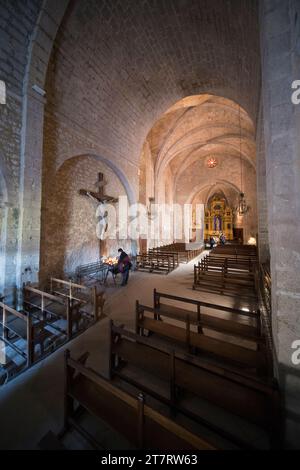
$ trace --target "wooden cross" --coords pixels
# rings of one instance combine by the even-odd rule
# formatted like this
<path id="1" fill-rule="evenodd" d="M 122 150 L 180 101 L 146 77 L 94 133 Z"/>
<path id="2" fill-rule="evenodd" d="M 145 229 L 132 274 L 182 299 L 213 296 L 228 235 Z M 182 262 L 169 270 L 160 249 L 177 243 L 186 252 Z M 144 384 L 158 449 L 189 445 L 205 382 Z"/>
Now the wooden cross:
<path id="1" fill-rule="evenodd" d="M 105 182 L 103 173 L 99 173 L 98 176 L 98 180 L 96 184 L 98 185 L 98 192 L 89 191 L 82 189 L 79 192 L 80 195 L 82 195 L 90 197 L 96 200 L 100 203 L 117 203 L 118 201 L 119 200 L 111 196 L 105 195 L 104 190 L 104 188 L 107 183 Z"/>

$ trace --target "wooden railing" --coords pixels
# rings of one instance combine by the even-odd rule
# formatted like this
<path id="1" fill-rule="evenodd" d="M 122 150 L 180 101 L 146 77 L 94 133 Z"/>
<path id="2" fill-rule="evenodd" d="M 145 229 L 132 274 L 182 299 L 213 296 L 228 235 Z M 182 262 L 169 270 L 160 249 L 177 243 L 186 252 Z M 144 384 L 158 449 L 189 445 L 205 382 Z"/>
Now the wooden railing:
<path id="1" fill-rule="evenodd" d="M 0 302 L 0 309 L 2 313 L 2 319 L 1 323 L 2 329 L 2 338 L 3 343 L 10 347 L 26 361 L 26 365 L 29 367 L 34 363 L 34 353 L 35 345 L 38 339 L 37 335 L 35 335 L 34 327 L 32 317 L 30 314 L 18 311 Z M 10 333 L 18 338 L 26 341 L 26 347 L 24 350 L 18 347 L 9 337 Z M 22 321 L 21 325 L 15 326 L 14 322 L 18 319 Z M 39 322 L 39 326 L 43 327 L 43 323 Z"/>
<path id="2" fill-rule="evenodd" d="M 75 283 L 71 281 L 68 281 L 55 278 L 51 278 L 50 283 L 50 290 L 52 294 L 59 296 L 68 298 L 71 302 L 71 306 L 75 302 L 79 302 L 83 305 L 88 305 L 89 303 L 92 307 L 92 315 L 95 322 L 104 315 L 104 306 L 105 302 L 104 293 L 98 291 L 96 286 L 90 287 Z"/>
<path id="3" fill-rule="evenodd" d="M 274 360 L 276 356 L 274 343 L 273 339 L 272 324 L 272 287 L 271 276 L 269 268 L 265 264 L 260 264 L 259 266 L 257 278 L 258 290 L 259 301 L 261 312 L 263 325 L 266 337 L 268 349 L 268 358 L 271 366 L 274 368 Z"/>
<path id="4" fill-rule="evenodd" d="M 73 335 L 73 327 L 74 321 L 77 321 L 79 303 L 71 305 L 71 301 L 68 297 L 63 299 L 57 296 L 27 285 L 23 289 L 23 299 L 24 307 L 30 316 L 31 312 L 36 316 L 39 311 L 41 315 L 46 323 L 48 322 L 50 326 L 61 334 L 65 334 L 69 341 Z M 66 320 L 67 326 L 66 331 L 56 326 L 51 321 L 47 321 L 49 316 L 56 319 L 60 318 Z"/>

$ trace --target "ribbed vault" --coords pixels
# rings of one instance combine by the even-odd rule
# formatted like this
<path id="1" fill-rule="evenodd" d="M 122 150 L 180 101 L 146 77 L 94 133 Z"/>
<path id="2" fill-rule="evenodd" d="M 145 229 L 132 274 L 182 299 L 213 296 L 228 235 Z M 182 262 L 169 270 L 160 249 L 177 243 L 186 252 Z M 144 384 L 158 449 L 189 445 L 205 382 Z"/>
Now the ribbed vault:
<path id="1" fill-rule="evenodd" d="M 226 98 L 209 94 L 188 96 L 175 104 L 161 116 L 151 129 L 146 140 L 143 150 L 141 165 L 144 169 L 141 173 L 140 195 L 142 202 L 146 202 L 153 196 L 158 203 L 171 202 L 182 204 L 200 202 L 207 205 L 208 198 L 219 191 L 224 194 L 232 207 L 236 206 L 240 192 L 246 192 L 251 206 L 251 211 L 244 221 L 246 232 L 256 235 L 256 154 L 255 129 L 252 119 L 244 109 L 233 101 Z M 208 161 L 212 158 L 216 160 L 215 168 L 209 168 Z"/>

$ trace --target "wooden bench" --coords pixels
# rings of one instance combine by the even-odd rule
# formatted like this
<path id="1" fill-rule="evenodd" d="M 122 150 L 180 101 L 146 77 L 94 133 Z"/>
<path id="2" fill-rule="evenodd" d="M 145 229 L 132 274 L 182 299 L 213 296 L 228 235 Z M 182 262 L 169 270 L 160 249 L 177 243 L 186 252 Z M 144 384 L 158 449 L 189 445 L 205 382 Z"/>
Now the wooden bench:
<path id="1" fill-rule="evenodd" d="M 178 263 L 188 263 L 190 260 L 190 253 L 189 253 L 186 251 L 178 251 L 173 248 L 169 246 L 165 246 L 166 247 L 155 248 L 150 249 L 152 250 L 148 250 L 153 253 L 168 254 L 168 253 L 172 254 L 176 254 L 175 255 L 178 260 Z"/>
<path id="2" fill-rule="evenodd" d="M 183 243 L 174 243 L 176 244 L 172 244 L 154 248 L 151 249 L 152 252 L 157 252 L 162 253 L 166 252 L 170 253 L 174 253 L 177 255 L 179 263 L 187 263 L 198 256 L 203 252 L 203 248 L 196 249 L 194 250 L 190 250 L 186 249 L 186 245 Z"/>
<path id="3" fill-rule="evenodd" d="M 153 317 L 161 320 L 161 317 L 169 318 L 186 324 L 187 315 L 191 325 L 195 325 L 199 333 L 203 332 L 203 328 L 247 340 L 252 341 L 257 344 L 261 344 L 266 342 L 261 330 L 261 317 L 259 309 L 247 312 L 243 310 L 206 302 L 198 300 L 181 297 L 159 292 L 154 288 L 153 310 L 154 308 Z M 163 301 L 170 301 L 177 304 L 172 306 Z M 246 317 L 249 320 L 245 322 Z"/>
<path id="4" fill-rule="evenodd" d="M 104 316 L 104 305 L 105 303 L 104 292 L 99 292 L 96 286 L 90 287 L 68 281 L 63 280 L 51 277 L 50 282 L 50 292 L 55 295 L 62 297 L 69 298 L 71 302 L 71 307 L 74 303 L 78 302 L 81 304 L 80 311 L 89 316 L 90 316 L 93 321 L 96 322 Z"/>
<path id="5" fill-rule="evenodd" d="M 174 254 L 168 254 L 149 253 L 137 255 L 136 262 L 136 269 L 142 271 L 147 271 L 151 273 L 161 273 L 168 274 L 172 271 L 177 267 L 175 259 Z"/>
<path id="6" fill-rule="evenodd" d="M 202 418 L 201 408 L 187 408 L 182 391 L 191 393 L 213 405 L 223 409 L 230 413 L 267 430 L 274 445 L 278 444 L 279 408 L 279 393 L 277 384 L 273 381 L 266 382 L 249 376 L 242 376 L 232 368 L 213 365 L 206 362 L 201 358 L 181 353 L 170 348 L 155 344 L 152 339 L 139 336 L 120 328 L 115 327 L 111 321 L 110 372 L 112 378 L 117 377 L 123 380 L 168 405 L 173 411 L 181 413 L 198 422 L 217 434 L 243 448 L 248 446 L 246 442 L 242 442 L 239 438 L 239 427 L 235 436 L 216 424 L 216 414 L 208 420 Z M 154 382 L 150 379 L 144 384 L 143 379 L 145 374 L 149 374 L 165 383 L 166 392 L 158 393 L 157 388 L 147 385 Z M 140 373 L 129 374 L 131 365 L 139 369 Z M 136 376 L 140 377 L 137 382 Z"/>
<path id="7" fill-rule="evenodd" d="M 223 246 L 219 245 L 212 250 L 210 251 L 210 255 L 215 256 L 213 255 L 222 256 L 229 256 L 238 258 L 239 257 L 250 257 L 253 259 L 257 259 L 258 257 L 257 252 L 257 248 L 252 246 L 242 245 L 227 245 Z"/>
<path id="8" fill-rule="evenodd" d="M 194 290 L 198 289 L 210 292 L 216 292 L 216 293 L 236 296 L 250 298 L 257 301 L 257 295 L 256 288 L 257 284 L 256 279 L 256 273 L 242 271 L 234 268 L 228 269 L 226 263 L 211 266 L 201 262 L 194 266 L 194 279 L 193 288 Z"/>
<path id="9" fill-rule="evenodd" d="M 210 256 L 206 256 L 199 261 L 198 264 L 202 271 L 214 270 L 219 271 L 224 271 L 225 274 L 236 274 L 250 278 L 253 278 L 257 267 L 257 264 L 250 259 L 236 260 L 235 258 L 223 257 Z"/>
<path id="10" fill-rule="evenodd" d="M 236 365 L 241 371 L 245 370 L 248 374 L 252 369 L 259 375 L 265 376 L 268 375 L 267 355 L 264 347 L 264 343 L 260 343 L 258 350 L 251 349 L 222 340 L 207 336 L 191 329 L 193 322 L 190 314 L 186 315 L 185 323 L 185 327 L 179 326 L 161 321 L 153 308 L 141 305 L 137 301 L 136 308 L 136 332 L 142 336 L 146 330 L 151 334 L 154 334 L 185 346 L 190 353 L 194 351 L 204 353 L 208 356 L 214 357 L 218 361 L 222 363 Z M 193 323 L 199 328 L 198 322 Z"/>
<path id="11" fill-rule="evenodd" d="M 180 260 L 179 259 L 179 254 L 176 252 L 172 252 L 156 249 L 149 249 L 147 253 L 145 253 L 151 255 L 155 256 L 160 255 L 165 256 L 169 256 L 172 258 L 174 258 L 174 262 L 172 264 L 177 268 L 179 265 Z"/>
<path id="12" fill-rule="evenodd" d="M 25 310 L 36 317 L 40 316 L 46 324 L 51 325 L 51 328 L 57 331 L 58 333 L 66 336 L 68 340 L 71 340 L 74 335 L 74 328 L 77 333 L 79 330 L 79 325 L 81 318 L 80 308 L 81 304 L 80 302 L 73 302 L 67 297 L 63 298 L 46 292 L 28 285 L 23 287 L 23 302 Z M 66 321 L 66 328 L 64 329 L 54 324 L 61 319 Z"/>
<path id="13" fill-rule="evenodd" d="M 0 302 L 0 308 L 2 315 L 2 320 L 0 323 L 2 327 L 2 340 L 7 346 L 11 348 L 26 361 L 26 365 L 29 367 L 35 362 L 35 347 L 38 345 L 41 351 L 41 355 L 43 354 L 46 341 L 51 340 L 56 336 L 46 330 L 46 322 L 33 317 L 30 313 L 24 311 L 20 312 Z M 21 348 L 15 344 L 18 339 L 25 340 L 25 346 Z"/>
<path id="14" fill-rule="evenodd" d="M 233 265 L 229 265 L 226 258 L 221 262 L 215 262 L 207 260 L 203 260 L 198 263 L 198 269 L 199 275 L 203 276 L 208 275 L 222 276 L 231 280 L 241 281 L 240 283 L 246 284 L 252 287 L 254 286 L 255 278 L 256 273 L 251 270 L 245 269 L 241 269 Z"/>
<path id="15" fill-rule="evenodd" d="M 145 403 L 145 398 L 141 393 L 136 397 L 116 387 L 94 371 L 84 366 L 87 356 L 85 355 L 77 361 L 70 358 L 70 351 L 65 352 L 65 404 L 64 429 L 60 435 L 61 439 L 70 428 L 74 428 L 97 449 L 102 447 L 76 421 L 75 401 L 82 408 L 92 415 L 104 421 L 117 432 L 124 436 L 134 447 L 142 449 L 177 450 L 189 450 L 194 449 L 205 450 L 215 450 L 215 447 L 206 440 L 189 431 L 155 410 Z"/>
<path id="16" fill-rule="evenodd" d="M 228 271 L 238 270 L 239 271 L 244 271 L 248 273 L 253 273 L 255 269 L 256 265 L 256 261 L 250 258 L 234 258 L 227 256 L 215 256 L 208 255 L 204 257 L 199 263 L 204 267 L 224 267 Z"/>

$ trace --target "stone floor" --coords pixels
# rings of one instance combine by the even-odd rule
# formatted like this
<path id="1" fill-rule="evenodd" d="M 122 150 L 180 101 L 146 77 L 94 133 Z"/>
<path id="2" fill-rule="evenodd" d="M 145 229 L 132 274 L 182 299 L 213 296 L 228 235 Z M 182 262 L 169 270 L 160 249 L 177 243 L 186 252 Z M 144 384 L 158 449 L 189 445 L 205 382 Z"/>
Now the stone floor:
<path id="1" fill-rule="evenodd" d="M 186 265 L 182 265 L 176 270 L 167 276 L 163 274 L 132 273 L 128 286 L 122 287 L 110 285 L 106 289 L 107 301 L 105 307 L 106 318 L 85 332 L 66 346 L 63 347 L 47 358 L 6 385 L 0 388 L 0 449 L 36 449 L 39 441 L 50 429 L 56 434 L 61 430 L 63 415 L 63 383 L 64 373 L 63 366 L 64 350 L 68 347 L 71 351 L 71 355 L 75 358 L 87 351 L 91 352 L 88 365 L 102 374 L 107 375 L 108 355 L 108 317 L 116 322 L 124 324 L 126 328 L 133 329 L 135 320 L 135 303 L 137 299 L 147 305 L 152 305 L 153 289 L 156 288 L 161 291 L 212 302 L 228 306 L 242 308 L 247 306 L 235 298 L 193 291 L 193 270 L 194 260 Z M 109 430 L 104 426 L 102 434 L 104 439 Z M 115 440 L 116 447 L 122 447 L 127 444 L 120 444 Z M 89 427 L 93 428 L 93 424 L 89 422 Z M 85 445 L 78 443 L 79 448 Z"/>

